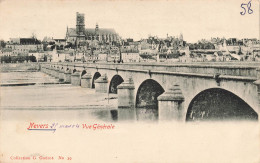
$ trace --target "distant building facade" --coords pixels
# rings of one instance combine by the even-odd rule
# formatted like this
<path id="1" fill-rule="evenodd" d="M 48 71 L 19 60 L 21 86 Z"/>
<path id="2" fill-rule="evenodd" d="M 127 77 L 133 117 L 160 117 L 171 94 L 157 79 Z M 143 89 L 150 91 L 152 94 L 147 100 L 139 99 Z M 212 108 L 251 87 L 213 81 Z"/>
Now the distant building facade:
<path id="1" fill-rule="evenodd" d="M 1 56 L 12 56 L 13 55 L 12 50 L 11 48 L 3 48 L 3 50 L 2 48 L 0 52 Z"/>
<path id="2" fill-rule="evenodd" d="M 19 55 L 27 55 L 30 53 L 28 52 L 43 51 L 43 46 L 40 41 L 35 38 L 11 38 L 10 41 L 7 42 L 6 47 L 7 48 L 12 49 L 12 52 L 14 56 Z"/>

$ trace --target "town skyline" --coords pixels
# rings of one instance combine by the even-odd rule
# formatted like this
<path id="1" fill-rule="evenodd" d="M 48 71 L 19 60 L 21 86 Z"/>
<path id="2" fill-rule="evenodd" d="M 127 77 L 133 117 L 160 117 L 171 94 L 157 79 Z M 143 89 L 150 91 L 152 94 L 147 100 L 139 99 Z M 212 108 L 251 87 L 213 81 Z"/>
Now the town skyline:
<path id="1" fill-rule="evenodd" d="M 114 2 L 109 1 L 97 2 L 89 1 L 85 2 L 81 1 L 75 1 L 78 3 L 74 3 L 67 1 L 43 1 L 37 2 L 33 0 L 25 1 L 19 1 L 13 0 L 9 1 L 5 0 L 0 2 L 0 18 L 1 22 L 6 22 L 0 24 L 0 39 L 8 40 L 17 37 L 30 37 L 32 33 L 35 33 L 38 39 L 42 40 L 46 36 L 56 38 L 65 38 L 66 31 L 67 27 L 74 27 L 76 23 L 75 18 L 75 12 L 85 13 L 85 22 L 86 28 L 94 28 L 97 22 L 101 28 L 114 28 L 117 33 L 124 39 L 129 38 L 136 40 L 147 38 L 149 35 L 164 38 L 168 35 L 171 36 L 178 36 L 182 33 L 186 42 L 196 42 L 202 39 L 209 39 L 213 37 L 226 38 L 254 38 L 259 39 L 259 29 L 257 20 L 259 20 L 259 10 L 258 1 L 254 0 L 251 2 L 254 13 L 250 15 L 240 15 L 241 9 L 239 6 L 242 1 L 230 1 L 228 2 L 220 1 L 215 8 L 216 12 L 209 8 L 212 2 L 199 1 L 194 4 L 190 4 L 190 0 L 181 2 L 177 1 L 163 1 L 157 2 L 153 1 L 147 2 L 138 1 L 132 2 L 127 1 L 123 2 L 116 1 Z M 16 12 L 11 12 L 11 10 L 16 10 Z M 231 9 L 235 12 L 230 12 Z M 233 19 L 228 20 L 229 17 Z"/>

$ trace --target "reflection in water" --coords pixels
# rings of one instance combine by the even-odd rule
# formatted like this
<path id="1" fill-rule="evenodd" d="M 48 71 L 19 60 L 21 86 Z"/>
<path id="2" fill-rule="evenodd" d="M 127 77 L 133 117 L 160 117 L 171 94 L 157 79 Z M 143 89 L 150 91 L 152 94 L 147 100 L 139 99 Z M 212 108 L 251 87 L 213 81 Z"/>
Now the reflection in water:
<path id="1" fill-rule="evenodd" d="M 118 120 L 118 111 L 116 110 L 110 110 L 110 112 L 112 120 L 116 120 L 114 121 Z"/>
<path id="2" fill-rule="evenodd" d="M 157 121 L 158 119 L 158 107 L 156 106 L 152 106 L 148 107 L 136 108 L 137 116 L 137 120 L 142 121 L 148 121 L 146 120 Z"/>
<path id="3" fill-rule="evenodd" d="M 49 120 L 61 121 L 65 120 L 66 121 L 71 121 L 92 122 L 102 121 L 107 122 L 112 122 L 116 120 L 111 116 L 111 112 L 109 112 L 113 110 L 103 109 L 86 109 L 82 110 L 2 110 L 1 112 L 2 120 L 5 121 L 21 121 L 25 120 L 30 121 L 51 121 Z"/>
<path id="4" fill-rule="evenodd" d="M 136 121 L 136 113 L 135 108 L 118 108 L 118 121 Z"/>
<path id="5" fill-rule="evenodd" d="M 106 121 L 112 121 L 115 119 L 113 119 L 111 111 L 113 110 L 107 110 L 97 109 L 93 109 L 95 110 L 91 112 L 91 115 L 95 117 L 96 119 Z"/>

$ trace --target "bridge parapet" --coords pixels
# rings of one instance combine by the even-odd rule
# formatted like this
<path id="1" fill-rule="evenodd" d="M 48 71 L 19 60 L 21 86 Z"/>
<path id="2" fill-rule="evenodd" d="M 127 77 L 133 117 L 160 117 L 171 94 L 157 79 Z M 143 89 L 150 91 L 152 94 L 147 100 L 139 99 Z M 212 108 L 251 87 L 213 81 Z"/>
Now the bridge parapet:
<path id="1" fill-rule="evenodd" d="M 260 63 L 234 62 L 212 63 L 213 62 L 208 63 L 202 62 L 204 63 L 174 63 L 170 64 L 152 63 L 126 63 L 122 64 L 114 63 L 51 63 L 51 64 L 67 66 L 68 67 L 72 67 L 84 69 L 85 68 L 99 69 L 103 69 L 121 71 L 127 71 L 140 72 L 152 74 L 160 74 L 158 73 L 172 75 L 185 76 L 213 78 L 217 77 L 216 81 L 221 79 L 232 80 L 240 80 L 250 82 L 252 82 L 258 79 L 257 68 L 259 67 Z"/>
<path id="2" fill-rule="evenodd" d="M 218 74 L 225 75 L 234 76 L 257 77 L 257 73 L 256 70 L 259 65 L 255 64 L 246 63 L 242 64 L 235 64 L 223 63 L 222 65 L 218 64 L 218 65 L 210 63 L 206 64 L 205 63 L 201 64 L 196 63 L 196 64 L 192 63 L 188 64 L 162 64 L 156 63 L 152 64 L 134 63 L 126 63 L 122 64 L 114 63 L 64 63 L 51 63 L 53 64 L 64 65 L 79 67 L 93 68 L 106 69 L 113 69 L 132 70 L 130 69 L 137 70 L 146 70 L 157 71 L 178 72 L 188 73 L 207 74 Z"/>
<path id="3" fill-rule="evenodd" d="M 233 76 L 257 77 L 257 73 L 256 70 L 257 66 L 245 65 L 210 65 L 186 64 L 181 64 L 171 65 L 165 64 L 167 65 L 159 64 L 148 64 L 150 65 L 144 64 L 94 64 L 90 63 L 89 65 L 88 63 L 88 67 L 97 67 L 100 69 L 113 69 L 117 68 L 118 70 L 122 69 L 147 70 L 155 71 L 176 72 L 188 73 L 205 74 L 217 74 Z"/>

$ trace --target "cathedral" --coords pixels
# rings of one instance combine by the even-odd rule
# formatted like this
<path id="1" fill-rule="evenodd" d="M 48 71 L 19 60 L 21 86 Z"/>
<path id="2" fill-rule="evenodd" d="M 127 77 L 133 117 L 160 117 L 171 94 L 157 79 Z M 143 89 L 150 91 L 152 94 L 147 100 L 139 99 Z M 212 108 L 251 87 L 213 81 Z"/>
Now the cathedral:
<path id="1" fill-rule="evenodd" d="M 66 42 L 74 45 L 78 45 L 80 42 L 89 41 L 93 41 L 95 40 L 104 43 L 109 43 L 115 41 L 119 41 L 119 36 L 115 31 L 114 29 L 108 28 L 99 28 L 98 24 L 97 23 L 95 28 L 85 28 L 85 15 L 77 12 L 76 15 L 76 28 L 68 28 L 67 26 L 66 37 Z"/>

